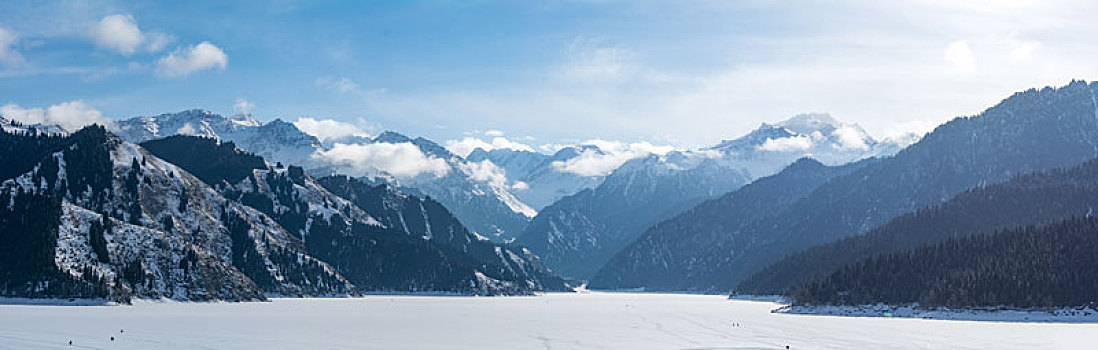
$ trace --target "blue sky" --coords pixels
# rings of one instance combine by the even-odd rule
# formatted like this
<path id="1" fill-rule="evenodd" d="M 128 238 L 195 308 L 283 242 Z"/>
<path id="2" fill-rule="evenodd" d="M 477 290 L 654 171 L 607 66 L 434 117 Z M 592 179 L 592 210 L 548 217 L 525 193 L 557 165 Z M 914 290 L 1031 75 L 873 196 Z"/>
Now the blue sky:
<path id="1" fill-rule="evenodd" d="M 439 140 L 504 137 L 533 146 L 599 139 L 695 147 L 742 135 L 762 122 L 778 121 L 801 112 L 829 112 L 839 119 L 860 124 L 877 136 L 923 129 L 955 116 L 974 114 L 1019 90 L 1098 77 L 1097 6 L 1086 1 L 926 1 L 874 3 L 862 1 L 776 2 L 754 1 L 590 1 L 266 2 L 40 2 L 6 1 L 0 4 L 0 105 L 21 110 L 45 109 L 94 111 L 110 119 L 201 108 L 231 115 L 235 107 L 253 112 L 259 120 L 333 120 L 326 126 L 370 134 L 389 129 Z"/>

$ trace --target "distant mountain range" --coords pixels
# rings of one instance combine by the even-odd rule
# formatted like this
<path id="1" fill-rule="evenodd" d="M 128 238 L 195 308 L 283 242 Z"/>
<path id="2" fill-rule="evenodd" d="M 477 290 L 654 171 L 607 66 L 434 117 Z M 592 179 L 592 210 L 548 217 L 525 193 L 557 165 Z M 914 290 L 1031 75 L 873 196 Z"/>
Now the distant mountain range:
<path id="1" fill-rule="evenodd" d="M 520 185 L 512 187 L 511 191 L 516 197 L 536 210 L 541 210 L 562 198 L 599 185 L 604 180 L 603 176 L 586 176 L 560 169 L 561 164 L 586 154 L 598 156 L 607 156 L 606 152 L 594 145 L 566 146 L 551 155 L 523 150 L 497 149 L 486 151 L 480 148 L 475 149 L 466 159 L 472 162 L 490 161 L 504 170 L 508 179 Z"/>
<path id="2" fill-rule="evenodd" d="M 290 123 L 277 119 L 265 124 L 260 122 L 250 115 L 239 115 L 229 118 L 204 110 L 190 110 L 181 112 L 148 117 L 139 117 L 118 121 L 116 135 L 129 142 L 138 143 L 173 135 L 187 135 L 208 137 L 232 142 L 242 149 L 273 161 L 302 166 L 308 168 L 323 167 L 311 156 L 324 147 L 317 138 L 302 132 Z"/>
<path id="3" fill-rule="evenodd" d="M 651 156 L 629 161 L 614 171 L 596 187 L 564 198 L 539 212 L 517 241 L 530 248 L 559 272 L 571 278 L 587 279 L 624 247 L 631 243 L 653 224 L 676 215 L 703 201 L 732 191 L 760 177 L 773 174 L 802 157 L 811 156 L 831 164 L 840 164 L 880 155 L 886 155 L 903 147 L 893 142 L 875 140 L 857 125 L 840 123 L 826 114 L 805 114 L 774 125 L 765 124 L 741 138 L 722 142 L 716 146 L 698 151 L 670 153 L 664 156 Z"/>
<path id="4" fill-rule="evenodd" d="M 601 270 L 591 284 L 603 288 L 631 287 L 723 291 L 731 290 L 747 278 L 781 259 L 814 246 L 865 233 L 900 215 L 941 203 L 971 188 L 987 186 L 1035 171 L 1071 167 L 1098 156 L 1098 105 L 1095 98 L 1098 87 L 1084 82 L 1073 82 L 1062 88 L 1031 89 L 1014 95 L 977 116 L 958 118 L 940 126 L 917 143 L 890 157 L 866 165 L 847 174 L 834 177 L 782 208 L 763 212 L 721 210 L 726 201 L 707 202 L 687 213 L 657 226 Z M 649 271 L 658 277 L 678 273 L 688 277 L 671 280 L 638 276 L 634 271 Z M 754 284 L 766 291 L 782 286 L 784 282 Z M 748 224 L 728 227 L 719 226 L 730 221 Z M 1071 209 L 1058 215 L 1077 212 Z M 818 276 L 814 268 L 809 275 Z"/>

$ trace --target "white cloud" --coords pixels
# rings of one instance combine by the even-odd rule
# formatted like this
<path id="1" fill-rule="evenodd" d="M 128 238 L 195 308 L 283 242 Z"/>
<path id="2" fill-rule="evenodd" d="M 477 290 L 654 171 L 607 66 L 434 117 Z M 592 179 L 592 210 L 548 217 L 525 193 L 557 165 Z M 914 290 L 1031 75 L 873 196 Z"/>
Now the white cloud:
<path id="1" fill-rule="evenodd" d="M 818 130 L 806 133 L 785 137 L 766 139 L 762 144 L 755 147 L 757 151 L 780 152 L 805 152 L 821 146 L 830 144 L 833 149 L 844 151 L 865 151 L 870 149 L 869 141 L 872 137 L 864 132 L 859 126 L 852 124 L 840 124 L 826 136 Z M 799 130 L 804 133 L 808 130 Z"/>
<path id="2" fill-rule="evenodd" d="M 624 48 L 603 46 L 597 41 L 580 37 L 573 40 L 567 50 L 568 61 L 564 68 L 564 74 L 570 78 L 583 81 L 600 80 L 617 80 L 629 77 L 636 72 L 634 61 L 636 54 L 632 51 Z"/>
<path id="3" fill-rule="evenodd" d="M 22 56 L 15 46 L 19 42 L 19 37 L 10 31 L 0 26 L 0 63 L 6 66 L 13 67 L 22 65 L 24 61 Z"/>
<path id="4" fill-rule="evenodd" d="M 626 162 L 632 159 L 644 157 L 654 154 L 665 155 L 675 150 L 673 146 L 657 146 L 647 142 L 626 143 L 615 141 L 599 140 L 588 140 L 581 144 L 597 146 L 599 150 L 586 149 L 577 156 L 565 161 L 556 161 L 551 164 L 557 171 L 574 173 L 583 176 L 606 176 Z"/>
<path id="5" fill-rule="evenodd" d="M 255 104 L 245 99 L 241 98 L 237 98 L 234 103 L 233 109 L 235 113 L 242 114 L 250 114 L 255 108 Z"/>
<path id="6" fill-rule="evenodd" d="M 370 137 L 367 133 L 358 126 L 354 124 L 328 119 L 316 119 L 309 117 L 302 117 L 293 123 L 297 128 L 306 133 L 314 136 L 323 141 L 337 139 L 352 136 Z"/>
<path id="7" fill-rule="evenodd" d="M 927 120 L 914 120 L 895 124 L 882 135 L 881 141 L 894 143 L 902 147 L 905 147 L 916 142 L 928 133 L 932 131 L 940 124 L 936 122 Z"/>
<path id="8" fill-rule="evenodd" d="M 221 49 L 207 41 L 195 45 L 178 49 L 166 56 L 161 58 L 157 62 L 157 72 L 160 76 L 167 77 L 184 77 L 201 70 L 212 69 L 225 70 L 228 60 L 226 55 Z"/>
<path id="9" fill-rule="evenodd" d="M 16 104 L 12 103 L 0 106 L 0 115 L 27 124 L 53 124 L 61 126 L 64 130 L 74 131 L 92 123 L 103 125 L 111 129 L 116 128 L 113 121 L 103 116 L 101 112 L 79 100 L 60 103 L 44 108 L 23 108 Z"/>
<path id="10" fill-rule="evenodd" d="M 931 118 L 936 124 L 960 115 L 975 115 L 1019 90 L 1064 85 L 1072 79 L 1094 80 L 1098 75 L 1098 46 L 1093 39 L 1098 33 L 1091 17 L 1098 11 L 1098 1 L 1020 1 L 1007 5 L 988 0 L 978 6 L 966 1 L 839 1 L 823 4 L 805 3 L 794 6 L 773 2 L 754 2 L 733 6 L 707 2 L 675 7 L 625 6 L 650 28 L 668 28 L 667 35 L 639 35 L 633 30 L 606 30 L 602 47 L 624 46 L 636 53 L 632 60 L 619 60 L 636 73 L 621 84 L 610 85 L 567 78 L 571 63 L 586 62 L 567 50 L 574 39 L 570 36 L 558 43 L 560 57 L 533 68 L 546 74 L 520 75 L 501 84 L 480 82 L 462 83 L 450 90 L 395 90 L 373 101 L 368 109 L 381 120 L 421 120 L 427 125 L 441 124 L 464 131 L 468 125 L 503 125 L 510 134 L 536 134 L 543 143 L 572 143 L 565 140 L 590 138 L 672 140 L 685 146 L 704 146 L 742 135 L 764 121 L 813 110 L 827 110 L 864 127 L 874 135 L 881 135 L 895 123 Z M 776 30 L 738 32 L 720 29 L 683 33 L 745 16 L 777 25 Z M 943 58 L 948 45 L 961 38 L 972 54 L 972 73 L 962 74 Z M 1011 45 L 1007 35 L 1017 30 L 1019 40 L 1040 40 L 1031 44 Z M 651 75 L 670 77 L 664 80 L 641 79 Z M 684 11 L 697 21 L 682 22 Z"/>
<path id="11" fill-rule="evenodd" d="M 129 55 L 136 52 L 144 40 L 144 37 L 139 29 L 133 16 L 129 14 L 119 14 L 104 17 L 93 27 L 91 34 L 97 46 L 114 50 L 124 55 Z"/>
<path id="12" fill-rule="evenodd" d="M 479 162 L 467 162 L 459 164 L 460 169 L 474 181 L 485 182 L 496 186 L 505 187 L 507 180 L 505 170 L 495 164 L 489 160 L 483 160 Z"/>
<path id="13" fill-rule="evenodd" d="M 976 70 L 977 60 L 975 55 L 966 40 L 959 40 L 953 42 L 948 46 L 944 55 L 944 59 L 953 65 L 953 66 L 958 72 L 965 73 L 970 73 Z"/>
<path id="14" fill-rule="evenodd" d="M 409 178 L 424 174 L 432 174 L 436 176 L 443 176 L 449 172 L 450 168 L 445 160 L 435 157 L 428 157 L 417 147 L 410 143 L 383 143 L 349 144 L 336 143 L 330 150 L 318 152 L 313 156 L 330 162 L 336 165 L 346 167 L 357 174 L 373 174 L 380 170 L 399 178 Z"/>
<path id="15" fill-rule="evenodd" d="M 869 146 L 864 134 L 858 128 L 848 125 L 844 125 L 834 130 L 833 134 L 837 139 L 838 142 L 837 147 L 844 150 L 868 150 Z"/>
<path id="16" fill-rule="evenodd" d="M 320 77 L 315 80 L 315 85 L 324 88 L 341 93 L 360 93 L 361 90 L 358 84 L 352 80 L 346 77 L 335 78 L 333 77 Z"/>
<path id="17" fill-rule="evenodd" d="M 145 35 L 144 49 L 149 52 L 158 52 L 164 49 L 176 39 L 172 36 L 164 33 L 153 32 Z"/>
<path id="18" fill-rule="evenodd" d="M 175 39 L 168 34 L 155 32 L 151 33 L 144 33 L 138 26 L 134 17 L 130 14 L 117 14 L 104 17 L 91 28 L 90 33 L 92 39 L 96 45 L 102 48 L 113 50 L 127 56 L 133 54 L 142 48 L 149 52 L 157 52 L 163 49 Z"/>
<path id="19" fill-rule="evenodd" d="M 756 147 L 757 150 L 764 151 L 778 152 L 801 151 L 811 149 L 815 144 L 814 140 L 807 135 L 797 135 L 793 136 L 780 138 L 768 138 L 763 144 Z"/>
<path id="20" fill-rule="evenodd" d="M 1032 40 L 1022 40 L 1018 38 L 1018 32 L 1010 32 L 1009 41 L 1013 47 L 1010 52 L 1010 57 L 1013 62 L 1018 63 L 1029 61 L 1032 57 L 1035 51 L 1039 50 L 1042 46 L 1041 42 Z"/>
<path id="21" fill-rule="evenodd" d="M 466 157 L 476 149 L 479 148 L 489 151 L 496 149 L 508 149 L 520 151 L 536 152 L 531 146 L 519 142 L 513 141 L 501 136 L 491 138 L 490 142 L 474 137 L 466 137 L 460 140 L 450 140 L 446 141 L 446 147 L 450 152 L 463 157 Z"/>
<path id="22" fill-rule="evenodd" d="M 1034 51 L 1036 51 L 1042 45 L 1038 42 L 1028 41 L 1018 43 L 1016 47 L 1011 50 L 1010 56 L 1013 61 L 1018 62 L 1025 61 L 1029 60 L 1032 56 Z"/>
<path id="23" fill-rule="evenodd" d="M 549 154 L 554 154 L 559 151 L 569 146 L 570 145 L 555 143 L 549 143 L 543 144 L 538 146 L 538 150 L 544 153 Z"/>
<path id="24" fill-rule="evenodd" d="M 489 130 L 482 133 L 486 136 L 491 136 L 496 137 L 505 135 L 504 134 L 504 132 L 500 130 Z"/>
<path id="25" fill-rule="evenodd" d="M 486 150 L 494 149 L 491 144 L 478 138 L 470 137 L 466 137 L 460 140 L 450 140 L 446 141 L 446 147 L 450 152 L 463 157 L 469 156 L 475 149 L 480 148 Z"/>

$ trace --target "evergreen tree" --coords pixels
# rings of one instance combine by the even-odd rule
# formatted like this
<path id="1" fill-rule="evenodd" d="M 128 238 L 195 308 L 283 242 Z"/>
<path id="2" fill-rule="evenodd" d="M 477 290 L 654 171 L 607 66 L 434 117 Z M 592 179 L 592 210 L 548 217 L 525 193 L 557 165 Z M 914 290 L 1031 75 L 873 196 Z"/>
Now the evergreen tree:
<path id="1" fill-rule="evenodd" d="M 1037 227 L 1032 226 L 991 234 L 952 239 L 927 247 L 875 257 L 840 269 L 823 280 L 802 286 L 793 293 L 794 303 L 804 305 L 830 304 L 851 305 L 879 303 L 898 304 L 918 303 L 925 307 L 989 307 L 1004 306 L 1017 308 L 1094 306 L 1098 301 L 1098 260 L 1098 218 L 1074 218 L 1047 226 Z"/>

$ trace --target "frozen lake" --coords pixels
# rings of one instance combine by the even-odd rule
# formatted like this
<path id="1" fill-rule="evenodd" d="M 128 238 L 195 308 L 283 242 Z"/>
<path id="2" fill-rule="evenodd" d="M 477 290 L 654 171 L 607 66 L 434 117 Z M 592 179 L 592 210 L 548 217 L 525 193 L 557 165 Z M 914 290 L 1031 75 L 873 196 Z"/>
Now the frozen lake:
<path id="1" fill-rule="evenodd" d="M 1089 348 L 1098 342 L 1098 324 L 1011 323 L 786 315 L 769 313 L 777 303 L 726 300 L 724 296 L 593 293 L 589 294 L 551 294 L 534 297 L 467 297 L 371 296 L 354 299 L 278 299 L 268 303 L 175 303 L 141 302 L 132 306 L 50 306 L 0 305 L 0 349 L 348 349 L 373 348 L 384 349 L 766 349 L 852 349 L 863 348 L 964 349 L 994 349 Z"/>

